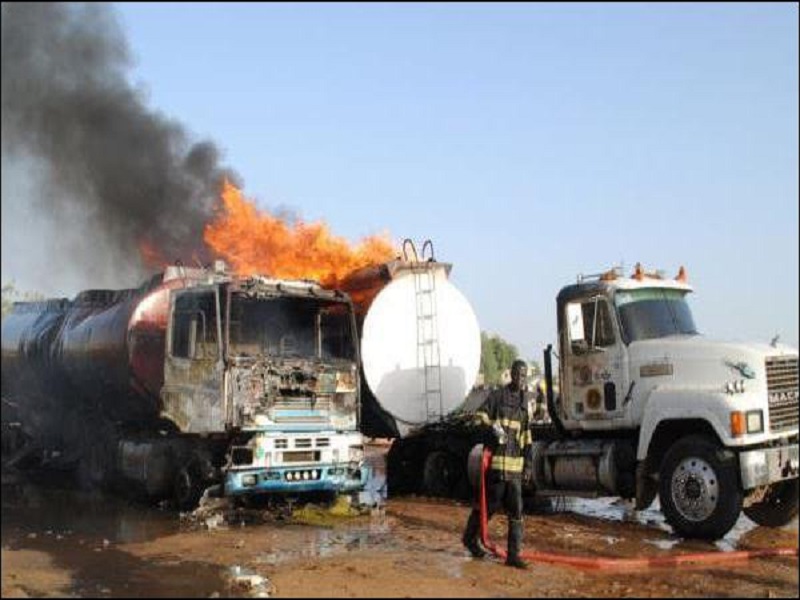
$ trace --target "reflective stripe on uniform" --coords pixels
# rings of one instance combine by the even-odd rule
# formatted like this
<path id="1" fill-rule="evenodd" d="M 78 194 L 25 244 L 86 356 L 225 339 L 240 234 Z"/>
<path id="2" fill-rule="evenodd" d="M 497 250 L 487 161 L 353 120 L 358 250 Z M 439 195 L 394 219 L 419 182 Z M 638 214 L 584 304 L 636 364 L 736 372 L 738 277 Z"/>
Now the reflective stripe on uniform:
<path id="1" fill-rule="evenodd" d="M 480 422 L 487 425 L 492 425 L 492 421 L 490 419 L 488 414 L 487 413 L 482 411 L 479 411 L 475 413 L 475 415 L 476 419 Z"/>
<path id="2" fill-rule="evenodd" d="M 517 430 L 521 430 L 522 423 L 518 420 L 503 418 L 497 419 L 494 421 L 491 420 L 488 414 L 482 411 L 477 411 L 475 415 L 476 420 L 482 423 L 490 426 L 497 423 L 504 427 Z"/>
<path id="3" fill-rule="evenodd" d="M 491 469 L 507 472 L 521 473 L 523 471 L 524 463 L 524 457 L 512 457 L 500 455 L 492 455 Z"/>

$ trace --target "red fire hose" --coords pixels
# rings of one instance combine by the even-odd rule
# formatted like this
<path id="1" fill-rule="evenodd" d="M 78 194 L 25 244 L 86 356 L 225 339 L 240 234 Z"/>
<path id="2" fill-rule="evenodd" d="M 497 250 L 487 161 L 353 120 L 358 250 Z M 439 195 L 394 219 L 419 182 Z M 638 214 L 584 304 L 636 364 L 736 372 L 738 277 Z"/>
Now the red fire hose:
<path id="1" fill-rule="evenodd" d="M 755 558 L 772 557 L 798 557 L 798 548 L 775 548 L 730 552 L 713 552 L 686 554 L 661 557 L 637 558 L 604 558 L 580 557 L 562 554 L 533 551 L 522 552 L 522 558 L 535 562 L 559 564 L 590 570 L 632 570 L 646 568 L 685 566 L 695 565 L 700 566 L 741 561 Z M 501 558 L 506 559 L 507 552 L 489 540 L 485 480 L 485 475 L 491 461 L 491 451 L 485 448 L 481 457 L 480 478 L 480 493 L 481 541 L 488 551 Z"/>

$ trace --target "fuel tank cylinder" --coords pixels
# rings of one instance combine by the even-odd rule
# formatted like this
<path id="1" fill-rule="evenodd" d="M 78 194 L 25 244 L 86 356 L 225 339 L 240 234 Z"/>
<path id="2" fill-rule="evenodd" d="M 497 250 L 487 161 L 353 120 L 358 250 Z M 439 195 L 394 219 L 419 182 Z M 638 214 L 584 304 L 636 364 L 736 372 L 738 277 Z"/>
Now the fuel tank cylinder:
<path id="1" fill-rule="evenodd" d="M 532 450 L 534 480 L 537 489 L 553 491 L 558 490 L 573 492 L 589 492 L 600 495 L 622 495 L 629 498 L 635 491 L 632 475 L 635 464 L 635 448 L 631 440 L 610 440 L 593 440 L 535 441 Z"/>
<path id="2" fill-rule="evenodd" d="M 361 356 L 364 372 L 362 391 L 362 408 L 361 431 L 367 435 L 377 437 L 401 437 L 414 427 L 440 419 L 462 403 L 476 380 L 480 359 L 480 332 L 476 317 L 468 301 L 449 280 L 450 265 L 433 261 L 397 260 L 356 271 L 342 283 L 341 288 L 351 296 L 355 307 L 361 342 Z"/>
<path id="3" fill-rule="evenodd" d="M 84 408 L 100 409 L 108 419 L 124 423 L 157 419 L 159 412 L 158 398 L 163 379 L 165 340 L 170 288 L 182 285 L 180 280 L 165 281 L 159 274 L 138 289 L 118 290 L 89 290 L 81 292 L 71 301 L 64 299 L 17 304 L 2 322 L 2 391 L 4 398 L 16 405 L 26 426 L 43 421 L 57 422 L 59 413 Z"/>

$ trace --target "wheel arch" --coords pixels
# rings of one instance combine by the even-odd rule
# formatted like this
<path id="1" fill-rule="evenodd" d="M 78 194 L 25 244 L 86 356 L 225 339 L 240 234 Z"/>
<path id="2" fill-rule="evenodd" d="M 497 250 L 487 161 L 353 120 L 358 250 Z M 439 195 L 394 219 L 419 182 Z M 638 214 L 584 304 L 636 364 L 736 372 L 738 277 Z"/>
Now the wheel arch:
<path id="1" fill-rule="evenodd" d="M 671 446 L 680 439 L 688 436 L 695 435 L 706 437 L 718 444 L 722 445 L 720 438 L 713 426 L 707 420 L 694 418 L 696 419 L 669 419 L 659 422 L 655 429 L 648 444 L 645 458 L 648 473 L 659 473 L 664 457 Z"/>
<path id="2" fill-rule="evenodd" d="M 722 446 L 729 446 L 731 442 L 729 427 L 729 414 L 731 409 L 728 399 L 716 392 L 706 391 L 667 389 L 654 390 L 647 404 L 641 423 L 637 453 L 637 460 L 644 461 L 649 457 L 653 441 L 658 431 L 665 427 L 674 435 L 673 442 L 681 437 L 695 433 L 706 433 L 713 436 Z M 675 421 L 679 423 L 677 432 L 673 429 Z"/>

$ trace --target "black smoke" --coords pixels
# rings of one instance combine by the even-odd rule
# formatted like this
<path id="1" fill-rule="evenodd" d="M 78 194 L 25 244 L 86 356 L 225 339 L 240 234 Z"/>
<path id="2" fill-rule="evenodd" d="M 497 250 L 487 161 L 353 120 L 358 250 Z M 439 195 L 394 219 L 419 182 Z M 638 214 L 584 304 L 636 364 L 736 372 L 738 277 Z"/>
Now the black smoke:
<path id="1" fill-rule="evenodd" d="M 147 106 L 144 93 L 128 80 L 132 64 L 129 46 L 110 6 L 101 4 L 9 3 L 2 6 L 2 145 L 4 174 L 21 159 L 33 159 L 36 169 L 35 193 L 13 194 L 3 189 L 3 217 L 28 202 L 27 210 L 55 224 L 51 235 L 74 235 L 70 224 L 80 223 L 79 241 L 61 246 L 76 249 L 77 256 L 56 257 L 84 275 L 83 286 L 97 285 L 88 278 L 101 271 L 147 273 L 139 255 L 139 241 L 146 241 L 170 261 L 179 259 L 188 264 L 195 257 L 207 261 L 202 238 L 203 226 L 209 219 L 224 176 L 236 178 L 220 165 L 220 154 L 213 142 L 194 141 L 180 123 Z M 52 247 L 59 247 L 58 240 L 50 240 Z M 32 239 L 32 244 L 48 241 Z"/>

